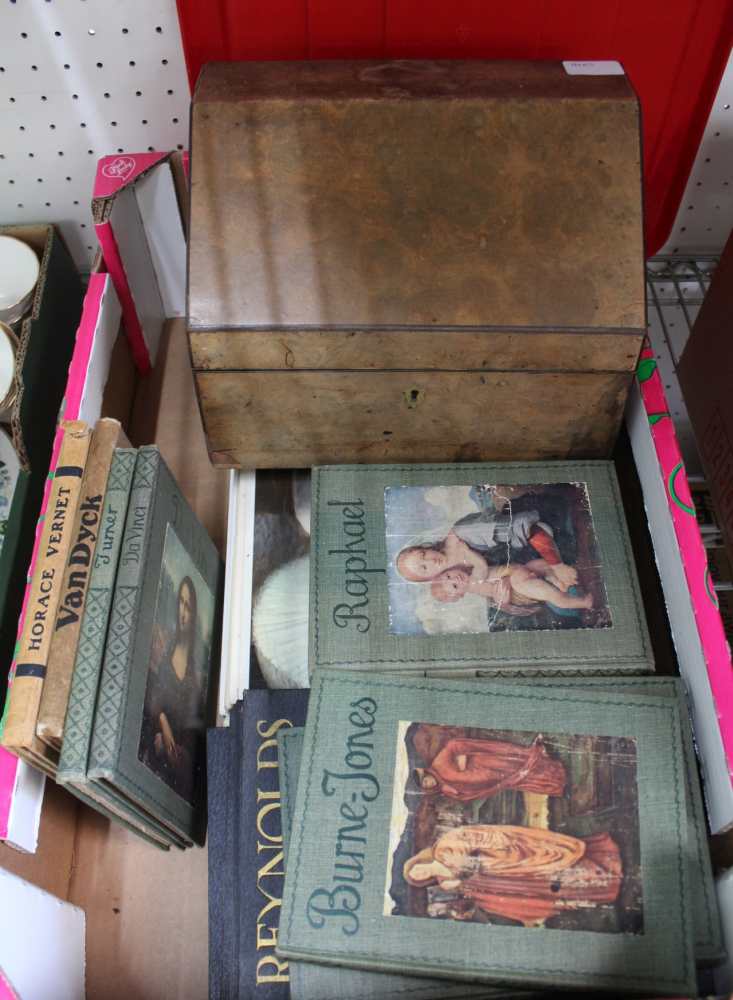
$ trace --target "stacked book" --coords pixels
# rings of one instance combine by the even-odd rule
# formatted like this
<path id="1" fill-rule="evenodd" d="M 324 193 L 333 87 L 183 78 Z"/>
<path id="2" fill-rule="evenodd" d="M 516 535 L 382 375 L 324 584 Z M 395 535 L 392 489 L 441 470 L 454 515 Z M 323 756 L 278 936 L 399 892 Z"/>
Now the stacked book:
<path id="1" fill-rule="evenodd" d="M 2 723 L 2 745 L 53 777 L 82 800 L 159 847 L 185 847 L 204 838 L 204 742 L 212 666 L 216 661 L 221 564 L 216 549 L 186 502 L 156 447 L 130 448 L 117 420 L 101 419 L 93 429 L 81 421 L 66 422 L 46 516 L 39 526 L 36 555 Z"/>
<path id="2" fill-rule="evenodd" d="M 308 691 L 251 690 L 231 714 L 230 727 L 208 732 L 211 997 L 290 997 L 301 1000 L 498 997 L 552 990 L 647 995 L 691 995 L 724 952 L 707 845 L 704 811 L 684 690 L 678 679 L 655 676 L 632 554 L 612 464 L 603 462 L 486 465 L 332 467 L 312 471 Z"/>

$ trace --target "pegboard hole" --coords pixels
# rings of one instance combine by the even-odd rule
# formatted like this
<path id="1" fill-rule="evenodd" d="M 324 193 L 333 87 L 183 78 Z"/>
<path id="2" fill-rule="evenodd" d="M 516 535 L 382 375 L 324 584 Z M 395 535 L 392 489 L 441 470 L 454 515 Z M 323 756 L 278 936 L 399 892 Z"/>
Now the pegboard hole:
<path id="1" fill-rule="evenodd" d="M 57 37 L 61 37 L 62 35 L 62 33 L 61 32 L 57 30 L 58 31 L 54 31 L 54 36 Z"/>
<path id="2" fill-rule="evenodd" d="M 20 132 L 21 131 L 26 131 L 25 126 L 21 125 L 19 127 Z"/>
<path id="3" fill-rule="evenodd" d="M 139 97 L 142 96 L 142 91 L 139 90 L 135 92 L 135 96 Z"/>
<path id="4" fill-rule="evenodd" d="M 178 124 L 179 120 L 177 117 L 173 117 L 172 119 L 172 123 L 174 124 Z"/>
<path id="5" fill-rule="evenodd" d="M 169 96 L 174 94 L 174 93 L 173 89 L 169 89 L 168 88 L 167 93 Z"/>
<path id="6" fill-rule="evenodd" d="M 51 203 L 49 202 L 45 202 L 45 206 L 47 207 L 51 207 Z"/>
<path id="7" fill-rule="evenodd" d="M 723 110 L 728 110 L 730 109 L 730 105 L 731 104 L 727 103 L 723 105 Z"/>
<path id="8" fill-rule="evenodd" d="M 79 127 L 86 128 L 86 124 L 85 122 L 81 122 Z"/>
<path id="9" fill-rule="evenodd" d="M 56 125 L 54 123 L 50 123 L 49 126 L 49 127 L 51 130 L 55 130 L 56 129 Z"/>
<path id="10" fill-rule="evenodd" d="M 127 34 L 129 33 L 129 29 L 125 27 L 124 27 L 121 29 L 123 34 Z"/>
<path id="11" fill-rule="evenodd" d="M 22 203 L 17 203 L 17 207 L 19 208 L 23 208 L 24 207 Z"/>
<path id="12" fill-rule="evenodd" d="M 45 95 L 41 95 L 41 101 L 46 102 L 47 100 L 47 96 Z"/>
<path id="13" fill-rule="evenodd" d="M 16 99 L 15 98 L 11 96 L 9 99 L 10 103 L 15 103 L 16 101 Z"/>
<path id="14" fill-rule="evenodd" d="M 105 65 L 101 62 L 97 62 L 96 64 L 97 68 L 103 68 L 103 65 Z"/>
<path id="15" fill-rule="evenodd" d="M 28 36 L 27 32 L 21 32 L 21 37 L 27 40 Z"/>
<path id="16" fill-rule="evenodd" d="M 117 122 L 115 121 L 111 121 L 111 123 L 110 123 L 112 127 L 116 127 L 117 126 Z"/>
<path id="17" fill-rule="evenodd" d="M 129 66 L 134 67 L 136 64 L 134 60 L 130 60 L 129 62 Z"/>
<path id="18" fill-rule="evenodd" d="M 161 64 L 165 66 L 168 65 L 168 60 L 166 59 L 162 59 L 161 62 Z"/>
<path id="19" fill-rule="evenodd" d="M 63 67 L 65 70 L 69 70 L 71 68 L 70 65 L 71 64 L 65 63 Z"/>
<path id="20" fill-rule="evenodd" d="M 142 121 L 141 119 L 141 124 L 146 125 L 148 124 L 148 120 L 144 119 Z"/>
<path id="21" fill-rule="evenodd" d="M 105 99 L 109 99 L 111 95 L 110 94 L 109 92 L 104 92 L 104 95 L 103 95 Z"/>
<path id="22" fill-rule="evenodd" d="M 14 185 L 15 182 L 14 179 L 9 179 L 8 183 L 12 185 Z"/>
<path id="23" fill-rule="evenodd" d="M 38 66 L 34 64 L 35 65 L 31 65 L 31 69 L 32 71 L 36 71 L 38 70 Z"/>
<path id="24" fill-rule="evenodd" d="M 164 31 L 163 30 L 162 26 L 156 26 L 155 31 L 157 32 L 156 33 L 160 34 Z"/>
<path id="25" fill-rule="evenodd" d="M 74 199 L 73 204 L 77 206 L 79 205 L 79 201 Z"/>
<path id="26" fill-rule="evenodd" d="M 58 156 L 64 156 L 64 152 L 62 151 L 58 151 Z"/>
<path id="27" fill-rule="evenodd" d="M 72 98 L 75 100 L 78 100 L 78 94 L 72 94 Z"/>

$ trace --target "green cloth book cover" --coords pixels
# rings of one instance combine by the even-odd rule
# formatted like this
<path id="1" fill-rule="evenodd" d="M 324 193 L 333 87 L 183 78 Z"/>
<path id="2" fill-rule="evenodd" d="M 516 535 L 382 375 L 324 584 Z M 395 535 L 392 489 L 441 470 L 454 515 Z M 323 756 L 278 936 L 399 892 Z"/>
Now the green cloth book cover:
<path id="1" fill-rule="evenodd" d="M 310 643 L 311 671 L 323 665 L 401 672 L 522 674 L 539 673 L 635 674 L 653 671 L 651 649 L 622 505 L 612 462 L 575 462 L 385 466 L 334 466 L 313 469 Z"/>
<path id="2" fill-rule="evenodd" d="M 580 689 L 610 690 L 622 694 L 648 695 L 675 699 L 679 707 L 683 752 L 685 760 L 685 785 L 687 792 L 688 834 L 688 853 L 696 961 L 701 966 L 714 964 L 724 957 L 725 953 L 710 856 L 707 844 L 707 828 L 694 747 L 694 742 L 684 687 L 680 679 L 669 677 L 639 677 L 635 678 L 576 678 L 566 690 L 571 693 Z M 288 729 L 277 737 L 281 743 L 281 783 L 284 844 L 288 845 L 290 817 L 294 803 L 302 751 L 303 729 Z M 298 975 L 309 986 L 304 991 L 304 999 L 318 995 L 310 986 L 315 967 L 312 963 L 295 963 L 304 968 Z M 532 687 L 541 686 L 558 690 L 569 683 L 564 679 L 536 678 Z M 508 789 L 500 794 L 512 794 Z M 320 989 L 326 988 L 319 980 Z"/>
<path id="3" fill-rule="evenodd" d="M 498 682 L 407 678 L 324 669 L 317 672 L 312 689 L 293 821 L 278 950 L 285 957 L 385 971 L 515 985 L 641 991 L 666 995 L 695 991 L 695 959 L 683 748 L 677 699 L 582 689 L 541 690 Z"/>
<path id="4" fill-rule="evenodd" d="M 217 664 L 221 606 L 222 567 L 218 552 L 186 501 L 156 447 L 142 447 L 138 451 L 116 581 L 94 723 L 87 777 L 107 784 L 169 829 L 176 839 L 203 842 L 205 827 L 205 734 Z"/>
<path id="5" fill-rule="evenodd" d="M 403 1000 L 407 996 L 412 1000 L 456 1000 L 486 998 L 497 1000 L 511 996 L 527 997 L 531 994 L 463 982 L 452 983 L 446 980 L 361 970 L 343 966 L 330 966 L 290 959 L 289 964 L 291 1000 L 343 1000 L 348 997 L 357 1000 Z M 300 728 L 279 730 L 277 735 L 280 778 L 282 833 L 286 869 L 292 819 L 302 754 L 304 730 Z"/>

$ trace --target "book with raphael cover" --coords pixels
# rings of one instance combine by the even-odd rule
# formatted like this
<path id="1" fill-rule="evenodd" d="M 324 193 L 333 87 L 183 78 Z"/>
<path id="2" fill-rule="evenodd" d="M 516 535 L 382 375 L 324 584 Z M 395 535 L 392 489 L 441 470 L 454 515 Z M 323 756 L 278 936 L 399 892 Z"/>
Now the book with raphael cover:
<path id="1" fill-rule="evenodd" d="M 569 462 L 385 466 L 334 466 L 313 469 L 310 643 L 310 667 L 337 666 L 402 673 L 463 674 L 640 674 L 654 669 L 631 548 L 612 462 Z"/>
<path id="2" fill-rule="evenodd" d="M 205 834 L 205 738 L 220 624 L 222 571 L 218 551 L 186 501 L 157 448 L 148 445 L 138 450 L 116 577 L 87 770 L 87 779 L 112 789 L 169 831 L 174 842 L 202 842 Z"/>
<path id="3" fill-rule="evenodd" d="M 287 958 L 368 969 L 515 986 L 636 991 L 669 995 L 695 992 L 694 930 L 689 872 L 690 854 L 679 705 L 675 698 L 558 686 L 556 691 L 503 682 L 394 677 L 323 668 L 313 678 L 293 820 L 277 952 Z"/>

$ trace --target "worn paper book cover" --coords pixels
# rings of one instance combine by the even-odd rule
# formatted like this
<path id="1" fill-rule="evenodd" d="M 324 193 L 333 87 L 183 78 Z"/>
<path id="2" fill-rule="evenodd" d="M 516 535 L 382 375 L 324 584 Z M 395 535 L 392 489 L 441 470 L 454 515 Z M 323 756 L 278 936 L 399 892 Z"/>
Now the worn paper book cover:
<path id="1" fill-rule="evenodd" d="M 138 450 L 116 581 L 96 708 L 87 777 L 110 786 L 156 818 L 180 839 L 203 841 L 205 827 L 204 774 L 205 736 L 217 649 L 221 604 L 221 563 L 216 548 L 187 503 L 156 447 L 148 446 Z"/>
<path id="2" fill-rule="evenodd" d="M 631 548 L 613 465 L 608 461 L 400 466 L 334 466 L 313 470 L 310 644 L 310 671 L 328 665 L 401 672 L 524 674 L 537 673 L 636 674 L 654 669 Z"/>
<path id="3" fill-rule="evenodd" d="M 36 732 L 41 739 L 56 749 L 60 749 L 69 691 L 89 582 L 102 520 L 102 512 L 114 451 L 121 438 L 127 443 L 118 420 L 102 419 L 96 424 L 92 435 L 77 508 L 68 558 L 64 574 L 38 714 Z"/>
<path id="4" fill-rule="evenodd" d="M 209 815 L 208 840 L 209 889 L 209 993 L 211 1000 L 287 1000 L 291 994 L 288 962 L 275 956 L 284 875 L 280 805 L 281 784 L 277 748 L 277 734 L 287 728 L 304 725 L 309 691 L 256 689 L 249 691 L 231 710 L 229 727 L 209 730 L 207 767 Z"/>
<path id="5" fill-rule="evenodd" d="M 668 995 L 695 991 L 695 973 L 684 762 L 678 705 L 673 698 L 617 694 L 613 691 L 537 689 L 498 682 L 396 677 L 323 668 L 314 678 L 293 822 L 278 949 L 283 957 L 455 979 Z"/>
<path id="6" fill-rule="evenodd" d="M 507 990 L 462 982 L 453 983 L 444 980 L 355 969 L 347 966 L 332 966 L 290 959 L 289 964 L 291 991 L 291 1000 L 342 1000 L 347 997 L 357 997 L 361 1000 L 404 1000 L 406 995 L 412 1000 L 450 1000 L 489 998 L 493 1000 L 512 995 L 530 997 L 529 993 L 510 994 Z M 283 847 L 287 866 L 292 817 L 302 756 L 303 728 L 292 728 L 278 732 Z"/>
<path id="7" fill-rule="evenodd" d="M 12 677 L 3 725 L 2 742 L 7 748 L 27 750 L 37 757 L 39 766 L 46 755 L 42 749 L 34 750 L 36 723 L 64 572 L 73 534 L 75 516 L 90 443 L 90 430 L 85 422 L 69 421 L 64 424 L 64 434 L 45 517 L 40 528 L 39 546 L 22 630 L 11 670 Z M 50 770 L 54 769 L 56 762 L 49 758 Z"/>

